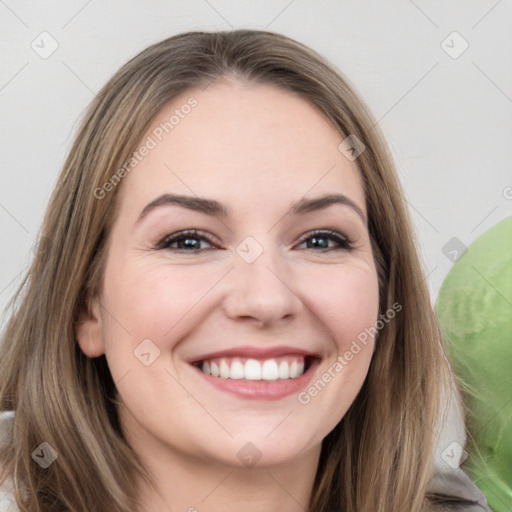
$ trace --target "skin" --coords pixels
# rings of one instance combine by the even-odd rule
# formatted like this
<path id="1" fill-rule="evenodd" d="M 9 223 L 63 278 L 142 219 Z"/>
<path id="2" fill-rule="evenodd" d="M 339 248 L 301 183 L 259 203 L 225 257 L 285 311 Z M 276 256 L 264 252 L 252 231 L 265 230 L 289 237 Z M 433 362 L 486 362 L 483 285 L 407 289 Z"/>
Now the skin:
<path id="1" fill-rule="evenodd" d="M 308 508 L 323 439 L 344 416 L 363 384 L 373 352 L 373 339 L 306 405 L 298 402 L 297 393 L 275 401 L 247 400 L 221 391 L 208 383 L 187 361 L 190 357 L 243 345 L 267 346 L 292 345 L 321 355 L 314 382 L 348 349 L 359 333 L 376 322 L 378 315 L 378 281 L 366 223 L 351 207 L 339 204 L 300 216 L 285 215 L 292 204 L 301 199 L 341 192 L 366 213 L 364 193 L 356 164 L 345 158 L 337 148 L 343 138 L 318 110 L 295 94 L 267 85 L 250 85 L 232 80 L 219 80 L 205 90 L 193 89 L 172 100 L 159 114 L 144 139 L 193 95 L 199 103 L 122 181 L 116 219 L 109 239 L 106 265 L 100 296 L 91 299 L 92 315 L 82 318 L 77 334 L 82 351 L 91 358 L 105 353 L 121 402 L 119 413 L 124 434 L 153 477 L 156 491 L 139 481 L 140 510 L 204 511 L 275 510 L 297 512 Z M 214 198 L 232 210 L 232 216 L 222 220 L 175 205 L 160 206 L 135 224 L 144 206 L 164 192 Z M 201 249 L 155 248 L 164 236 L 193 228 L 210 235 L 213 242 L 193 240 Z M 353 247 L 327 251 L 300 237 L 316 229 L 331 229 L 350 239 Z M 247 236 L 252 236 L 264 250 L 253 263 L 247 263 L 235 250 Z M 133 355 L 135 348 L 149 338 L 161 353 L 148 367 Z M 236 454 L 250 441 L 262 456 L 255 465 L 248 467 Z M 330 247 L 338 247 L 334 240 L 326 239 Z"/>

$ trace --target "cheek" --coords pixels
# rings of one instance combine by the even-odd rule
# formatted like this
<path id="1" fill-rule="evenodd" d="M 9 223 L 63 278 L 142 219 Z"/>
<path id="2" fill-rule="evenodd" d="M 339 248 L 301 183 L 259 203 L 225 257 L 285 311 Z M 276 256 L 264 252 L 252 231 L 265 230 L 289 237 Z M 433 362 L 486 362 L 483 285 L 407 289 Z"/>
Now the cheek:
<path id="1" fill-rule="evenodd" d="M 216 273 L 199 266 L 176 265 L 170 270 L 168 262 L 149 263 L 133 260 L 111 268 L 105 275 L 105 309 L 103 334 L 109 368 L 123 401 L 131 411 L 148 411 L 149 396 L 154 395 L 154 389 L 164 390 L 177 401 L 184 400 L 190 409 L 194 404 L 190 398 L 165 370 L 174 367 L 173 356 L 176 345 L 189 333 L 191 328 L 200 323 L 201 301 L 220 278 Z M 196 411 L 199 422 L 201 411 Z"/>
<path id="2" fill-rule="evenodd" d="M 128 263 L 118 266 L 105 276 L 105 289 L 109 291 L 105 298 L 108 309 L 116 323 L 124 327 L 123 337 L 130 336 L 135 344 L 146 338 L 153 339 L 159 347 L 163 342 L 170 343 L 176 339 L 187 323 L 186 319 L 218 280 L 218 275 L 203 266 L 174 265 L 171 272 L 168 262 L 141 263 L 135 259 Z"/>
<path id="3" fill-rule="evenodd" d="M 297 396 L 305 415 L 316 418 L 318 425 L 318 436 L 323 437 L 338 424 L 356 398 L 366 377 L 372 357 L 374 344 L 373 335 L 368 332 L 375 324 L 378 318 L 379 293 L 377 276 L 374 267 L 364 265 L 340 265 L 318 273 L 315 279 L 303 280 L 309 302 L 308 306 L 314 311 L 321 326 L 329 329 L 326 335 L 331 342 L 331 349 L 329 355 L 308 387 Z"/>
<path id="4" fill-rule="evenodd" d="M 344 351 L 359 334 L 369 327 L 374 325 L 378 316 L 379 298 L 378 281 L 375 268 L 368 266 L 345 266 L 339 265 L 324 270 L 316 275 L 309 274 L 307 278 L 303 279 L 304 295 L 324 326 L 329 330 L 330 336 L 336 343 L 338 351 Z"/>

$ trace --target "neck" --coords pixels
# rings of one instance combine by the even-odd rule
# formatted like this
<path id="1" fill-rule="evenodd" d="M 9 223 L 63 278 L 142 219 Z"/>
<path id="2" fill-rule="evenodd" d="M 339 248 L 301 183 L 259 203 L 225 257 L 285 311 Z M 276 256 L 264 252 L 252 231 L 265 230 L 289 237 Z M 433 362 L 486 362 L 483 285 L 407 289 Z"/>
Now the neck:
<path id="1" fill-rule="evenodd" d="M 249 512 L 265 510 L 285 512 L 303 512 L 308 510 L 320 453 L 320 447 L 300 455 L 295 459 L 282 464 L 263 467 L 247 467 L 224 464 L 215 461 L 190 457 L 190 455 L 168 450 L 150 451 L 144 446 L 142 461 L 153 480 L 153 486 L 139 480 L 139 512 L 238 512 L 242 510 Z"/>

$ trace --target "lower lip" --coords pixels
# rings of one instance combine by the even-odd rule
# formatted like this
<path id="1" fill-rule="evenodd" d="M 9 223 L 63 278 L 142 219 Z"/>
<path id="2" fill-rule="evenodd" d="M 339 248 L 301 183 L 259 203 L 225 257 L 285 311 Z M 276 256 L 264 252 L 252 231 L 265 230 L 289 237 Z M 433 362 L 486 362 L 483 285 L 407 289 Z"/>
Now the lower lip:
<path id="1" fill-rule="evenodd" d="M 207 382 L 222 391 L 235 395 L 239 398 L 257 400 L 278 400 L 293 394 L 297 394 L 307 386 L 312 379 L 319 362 L 315 359 L 304 374 L 297 378 L 278 381 L 253 381 L 242 379 L 225 379 L 204 374 L 199 368 L 195 368 Z"/>

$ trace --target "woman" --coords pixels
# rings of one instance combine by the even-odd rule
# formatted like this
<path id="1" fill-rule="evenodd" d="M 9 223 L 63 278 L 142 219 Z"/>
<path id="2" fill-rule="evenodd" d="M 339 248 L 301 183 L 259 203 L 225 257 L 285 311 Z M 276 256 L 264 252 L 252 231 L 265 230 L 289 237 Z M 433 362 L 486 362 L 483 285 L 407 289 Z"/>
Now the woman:
<path id="1" fill-rule="evenodd" d="M 36 257 L 20 291 L 20 301 L 5 330 L 0 357 L 0 410 L 15 412 L 11 434 L 0 460 L 12 480 L 20 510 L 127 511 L 187 510 L 374 511 L 382 512 L 440 510 L 455 500 L 462 511 L 486 507 L 433 483 L 434 456 L 446 390 L 451 384 L 451 373 L 414 246 L 410 223 L 389 153 L 375 122 L 346 80 L 317 54 L 284 36 L 262 31 L 240 30 L 229 32 L 180 34 L 148 48 L 121 68 L 92 102 L 69 154 L 47 212 Z"/>

